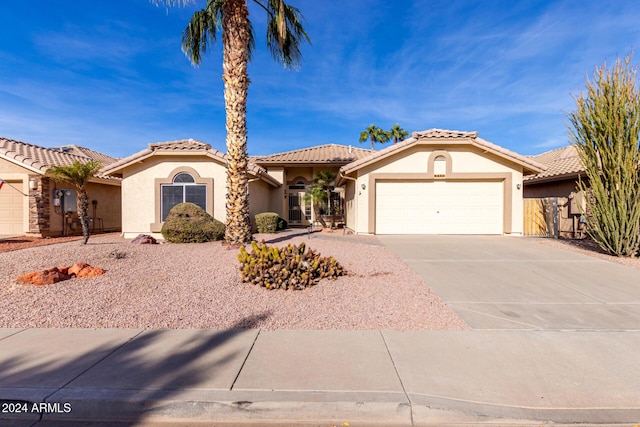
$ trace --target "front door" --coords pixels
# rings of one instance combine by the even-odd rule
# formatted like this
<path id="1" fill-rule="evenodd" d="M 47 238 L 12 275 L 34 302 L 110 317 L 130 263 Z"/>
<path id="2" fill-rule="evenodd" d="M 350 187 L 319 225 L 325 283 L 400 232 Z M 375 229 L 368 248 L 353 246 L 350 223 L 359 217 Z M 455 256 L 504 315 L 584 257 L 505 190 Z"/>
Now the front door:
<path id="1" fill-rule="evenodd" d="M 311 214 L 311 206 L 305 203 L 304 199 L 305 193 L 304 191 L 290 191 L 288 199 L 289 201 L 289 215 L 288 223 L 295 225 L 307 224 Z"/>

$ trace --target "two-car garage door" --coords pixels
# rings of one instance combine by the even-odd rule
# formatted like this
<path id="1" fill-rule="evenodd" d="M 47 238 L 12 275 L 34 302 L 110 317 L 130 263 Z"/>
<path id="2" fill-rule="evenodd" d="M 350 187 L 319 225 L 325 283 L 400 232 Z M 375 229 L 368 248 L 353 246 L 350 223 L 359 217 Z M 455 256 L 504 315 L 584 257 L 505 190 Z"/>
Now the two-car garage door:
<path id="1" fill-rule="evenodd" d="M 411 181 L 407 182 L 389 181 L 378 181 L 376 185 L 375 222 L 375 234 L 503 234 L 504 181 Z"/>
<path id="2" fill-rule="evenodd" d="M 0 189 L 0 235 L 5 235 L 22 234 L 24 231 L 23 209 L 24 197 L 17 189 L 22 188 L 22 181 L 8 181 Z"/>

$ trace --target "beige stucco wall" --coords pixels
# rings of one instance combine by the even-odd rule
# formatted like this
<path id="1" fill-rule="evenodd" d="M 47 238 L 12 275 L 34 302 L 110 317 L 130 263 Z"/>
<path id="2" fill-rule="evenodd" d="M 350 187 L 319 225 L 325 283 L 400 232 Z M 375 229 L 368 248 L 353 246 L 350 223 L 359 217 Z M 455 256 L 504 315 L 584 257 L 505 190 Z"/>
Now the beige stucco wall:
<path id="1" fill-rule="evenodd" d="M 506 189 L 511 195 L 510 220 L 510 228 L 504 232 L 514 235 L 521 235 L 523 230 L 523 213 L 522 190 L 517 188 L 517 184 L 522 185 L 522 166 L 516 164 L 490 153 L 483 153 L 480 149 L 470 146 L 440 146 L 417 145 L 359 170 L 352 176 L 358 179 L 355 185 L 356 191 L 348 196 L 355 198 L 358 207 L 355 213 L 355 223 L 353 227 L 357 233 L 367 233 L 371 230 L 369 218 L 371 214 L 370 203 L 373 199 L 375 188 L 375 176 L 381 174 L 415 174 L 415 178 L 420 179 L 423 174 L 425 178 L 430 173 L 432 177 L 434 172 L 429 170 L 429 159 L 435 151 L 444 151 L 451 157 L 450 167 L 451 175 L 446 176 L 468 177 L 474 180 L 473 174 L 483 174 L 499 176 L 509 176 L 511 183 L 504 182 L 511 187 Z M 362 191 L 362 184 L 366 185 L 366 190 Z M 505 205 L 509 202 L 505 198 Z"/>
<path id="2" fill-rule="evenodd" d="M 158 238 L 162 237 L 158 231 L 152 232 L 151 225 L 161 220 L 156 217 L 156 203 L 160 203 L 156 198 L 156 178 L 169 179 L 174 176 L 176 169 L 187 166 L 197 172 L 200 178 L 213 178 L 213 188 L 208 189 L 207 197 L 212 197 L 213 203 L 212 212 L 207 212 L 222 222 L 226 221 L 225 201 L 226 175 L 225 166 L 208 157 L 203 156 L 198 158 L 182 156 L 154 156 L 128 167 L 123 171 L 122 192 L 122 229 L 125 237 L 132 238 L 140 234 L 150 234 Z"/>
<path id="3" fill-rule="evenodd" d="M 284 184 L 276 188 L 269 187 L 270 200 L 269 211 L 275 212 L 282 218 L 286 219 L 285 215 L 287 207 L 286 204 L 287 201 L 285 196 L 286 192 L 286 173 L 284 167 L 269 167 L 268 171 L 269 175 L 276 179 L 279 183 Z"/>
<path id="4" fill-rule="evenodd" d="M 249 210 L 252 221 L 256 214 L 264 212 L 273 212 L 272 205 L 272 195 L 271 190 L 273 187 L 263 181 L 251 181 L 249 184 Z"/>
<path id="5" fill-rule="evenodd" d="M 354 181 L 348 180 L 345 186 L 345 205 L 346 227 L 351 230 L 355 230 L 356 224 L 357 211 L 357 207 L 358 207 L 356 198 L 359 197 L 356 192 L 356 185 Z"/>

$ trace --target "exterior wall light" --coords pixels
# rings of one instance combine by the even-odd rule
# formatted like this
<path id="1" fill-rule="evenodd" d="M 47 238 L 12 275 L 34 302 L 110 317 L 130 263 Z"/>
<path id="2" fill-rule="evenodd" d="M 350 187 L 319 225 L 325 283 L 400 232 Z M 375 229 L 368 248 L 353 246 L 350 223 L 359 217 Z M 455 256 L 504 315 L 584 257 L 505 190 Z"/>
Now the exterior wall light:
<path id="1" fill-rule="evenodd" d="M 366 189 L 366 185 L 367 184 L 363 183 L 361 185 L 362 190 L 365 190 Z"/>
<path id="2" fill-rule="evenodd" d="M 519 182 L 516 186 L 516 187 L 519 191 L 521 189 L 521 185 Z"/>

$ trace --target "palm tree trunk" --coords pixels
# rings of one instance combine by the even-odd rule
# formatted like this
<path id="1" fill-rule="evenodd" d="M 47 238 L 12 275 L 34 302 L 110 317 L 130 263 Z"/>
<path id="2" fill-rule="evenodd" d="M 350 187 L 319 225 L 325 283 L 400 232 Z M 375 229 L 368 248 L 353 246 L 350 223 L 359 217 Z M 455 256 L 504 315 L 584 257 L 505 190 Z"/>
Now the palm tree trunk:
<path id="1" fill-rule="evenodd" d="M 78 213 L 80 220 L 82 228 L 83 236 L 82 244 L 86 245 L 89 239 L 90 232 L 89 227 L 89 218 L 88 207 L 89 203 L 87 191 L 78 190 L 78 196 L 77 203 Z"/>
<path id="2" fill-rule="evenodd" d="M 375 145 L 374 147 L 375 142 L 375 138 L 372 136 L 370 137 L 371 143 L 371 149 L 374 150 L 375 150 Z"/>
<path id="3" fill-rule="evenodd" d="M 249 213 L 247 137 L 246 126 L 246 106 L 249 83 L 247 68 L 250 38 L 250 30 L 248 16 L 248 10 L 245 0 L 227 0 L 224 5 L 222 38 L 223 42 L 223 75 L 227 134 L 226 143 L 228 160 L 227 169 L 227 194 L 226 209 L 227 217 L 226 222 L 225 241 L 230 245 L 242 245 L 251 241 L 251 231 Z"/>
<path id="4" fill-rule="evenodd" d="M 314 202 L 313 204 L 314 216 L 316 221 L 320 223 L 323 229 L 328 227 L 325 221 L 322 216 L 320 208 L 319 203 Z"/>

